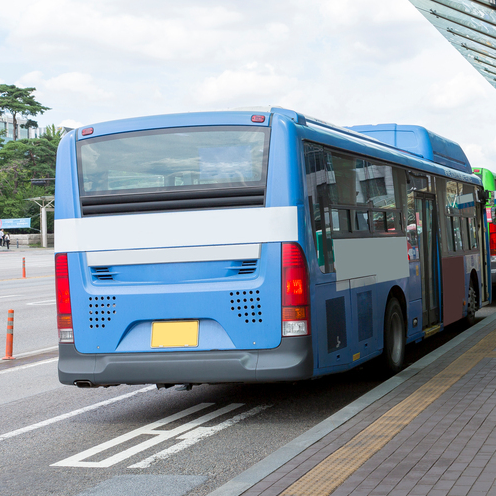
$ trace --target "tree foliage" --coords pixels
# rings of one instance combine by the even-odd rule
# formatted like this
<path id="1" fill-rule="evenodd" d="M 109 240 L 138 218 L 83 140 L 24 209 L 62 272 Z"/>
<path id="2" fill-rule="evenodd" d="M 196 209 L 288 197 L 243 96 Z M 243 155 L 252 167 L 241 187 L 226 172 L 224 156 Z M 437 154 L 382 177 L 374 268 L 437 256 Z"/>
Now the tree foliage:
<path id="1" fill-rule="evenodd" d="M 0 150 L 0 218 L 19 218 L 32 217 L 31 227 L 39 230 L 39 207 L 33 202 L 27 201 L 28 198 L 43 196 L 49 196 L 54 194 L 54 181 L 47 181 L 45 186 L 37 186 L 30 183 L 32 179 L 54 178 L 57 147 L 62 136 L 62 131 L 57 129 L 53 125 L 48 127 L 46 132 L 40 138 L 32 139 L 24 139 L 7 142 Z M 53 220 L 49 219 L 48 230 L 53 232 Z"/>
<path id="2" fill-rule="evenodd" d="M 32 93 L 37 89 L 33 87 L 25 88 L 20 88 L 14 85 L 0 84 L 0 113 L 7 111 L 13 116 L 13 140 L 17 141 L 17 117 L 21 116 L 26 118 L 30 116 L 35 116 L 51 109 L 34 100 Z M 23 127 L 37 127 L 36 121 L 29 119 Z"/>
<path id="3" fill-rule="evenodd" d="M 62 130 L 57 129 L 54 125 L 48 127 L 43 135 L 34 139 L 17 139 L 17 120 L 20 115 L 28 121 L 21 126 L 25 128 L 37 127 L 37 122 L 30 118 L 43 113 L 50 109 L 35 100 L 32 94 L 36 88 L 19 88 L 14 85 L 0 84 L 0 114 L 7 112 L 12 115 L 14 132 L 13 141 L 5 142 L 0 132 L 0 218 L 20 218 L 31 217 L 31 227 L 39 230 L 39 206 L 26 199 L 42 196 L 52 196 L 54 192 L 54 181 L 47 181 L 42 185 L 32 185 L 32 179 L 39 180 L 55 177 L 55 167 L 57 147 L 62 137 Z M 53 232 L 53 220 L 50 215 L 48 222 L 48 230 Z"/>

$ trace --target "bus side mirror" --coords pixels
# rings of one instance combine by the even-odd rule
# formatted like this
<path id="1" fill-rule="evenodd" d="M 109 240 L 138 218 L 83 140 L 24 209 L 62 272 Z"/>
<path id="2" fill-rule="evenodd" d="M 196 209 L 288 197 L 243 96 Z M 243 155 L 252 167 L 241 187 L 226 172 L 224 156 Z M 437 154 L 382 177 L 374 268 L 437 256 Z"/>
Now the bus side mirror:
<path id="1" fill-rule="evenodd" d="M 488 190 L 481 190 L 480 193 L 480 202 L 486 204 L 489 200 L 491 197 L 491 192 Z"/>

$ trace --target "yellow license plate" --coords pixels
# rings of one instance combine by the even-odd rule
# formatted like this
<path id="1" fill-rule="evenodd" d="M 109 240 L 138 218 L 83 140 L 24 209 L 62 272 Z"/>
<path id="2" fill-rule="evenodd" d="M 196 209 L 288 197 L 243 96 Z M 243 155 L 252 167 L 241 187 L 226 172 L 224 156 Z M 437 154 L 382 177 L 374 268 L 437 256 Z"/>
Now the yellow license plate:
<path id="1" fill-rule="evenodd" d="M 151 348 L 174 347 L 198 347 L 198 335 L 199 323 L 196 319 L 195 321 L 180 321 L 158 322 L 152 322 Z"/>

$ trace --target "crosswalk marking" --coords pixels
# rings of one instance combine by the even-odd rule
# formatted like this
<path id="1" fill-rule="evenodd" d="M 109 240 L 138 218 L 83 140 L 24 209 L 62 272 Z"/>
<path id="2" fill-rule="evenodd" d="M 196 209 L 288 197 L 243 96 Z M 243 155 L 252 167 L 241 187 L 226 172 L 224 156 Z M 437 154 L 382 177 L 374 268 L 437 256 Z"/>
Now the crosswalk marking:
<path id="1" fill-rule="evenodd" d="M 208 427 L 199 427 L 177 437 L 183 441 L 149 457 L 141 462 L 132 465 L 127 468 L 147 468 L 157 461 L 165 459 L 193 445 L 203 439 L 210 436 L 247 418 L 257 414 L 272 405 L 260 405 L 246 412 L 237 415 L 232 418 L 214 426 Z"/>
<path id="2" fill-rule="evenodd" d="M 204 438 L 212 435 L 219 431 L 261 411 L 269 406 L 260 406 L 211 427 L 199 427 L 207 422 L 242 407 L 244 403 L 233 403 L 213 411 L 193 420 L 169 430 L 160 430 L 159 428 L 212 406 L 215 403 L 202 403 L 165 418 L 139 428 L 110 440 L 53 464 L 51 466 L 95 468 L 108 468 L 143 451 L 173 438 L 181 439 L 183 441 L 146 459 L 141 462 L 131 466 L 130 468 L 146 468 L 157 460 L 165 458 L 194 444 Z M 139 436 L 153 436 L 141 442 L 99 461 L 84 461 L 138 437 Z"/>

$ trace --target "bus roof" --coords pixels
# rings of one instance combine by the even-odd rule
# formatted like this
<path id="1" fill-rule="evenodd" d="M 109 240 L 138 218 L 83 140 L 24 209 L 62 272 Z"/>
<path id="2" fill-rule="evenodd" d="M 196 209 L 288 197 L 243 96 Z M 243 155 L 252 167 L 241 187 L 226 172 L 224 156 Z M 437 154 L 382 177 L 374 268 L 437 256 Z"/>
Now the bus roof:
<path id="1" fill-rule="evenodd" d="M 477 175 L 481 178 L 484 189 L 491 191 L 496 191 L 496 183 L 494 175 L 492 171 L 488 169 L 484 168 L 474 168 L 473 173 Z"/>
<path id="2" fill-rule="evenodd" d="M 479 178 L 473 175 L 468 159 L 459 145 L 420 126 L 389 124 L 342 127 L 285 108 L 275 106 L 253 107 L 220 111 L 197 112 L 148 116 L 99 123 L 75 129 L 76 141 L 90 138 L 139 130 L 150 130 L 171 127 L 221 125 L 271 126 L 272 116 L 277 114 L 290 119 L 296 124 L 306 127 L 313 128 L 332 134 L 337 133 L 343 138 L 347 137 L 356 143 L 357 137 L 361 142 L 367 141 L 371 144 L 375 144 L 405 156 L 413 158 L 417 157 L 434 165 L 443 166 L 469 175 L 477 181 L 464 177 L 471 182 L 480 182 Z"/>
<path id="3" fill-rule="evenodd" d="M 440 136 L 420 126 L 410 125 L 386 124 L 378 125 L 361 125 L 348 127 L 349 129 L 358 132 L 405 151 L 412 153 L 433 162 L 471 175 L 472 170 L 468 159 L 460 146 L 456 143 L 446 138 Z"/>

